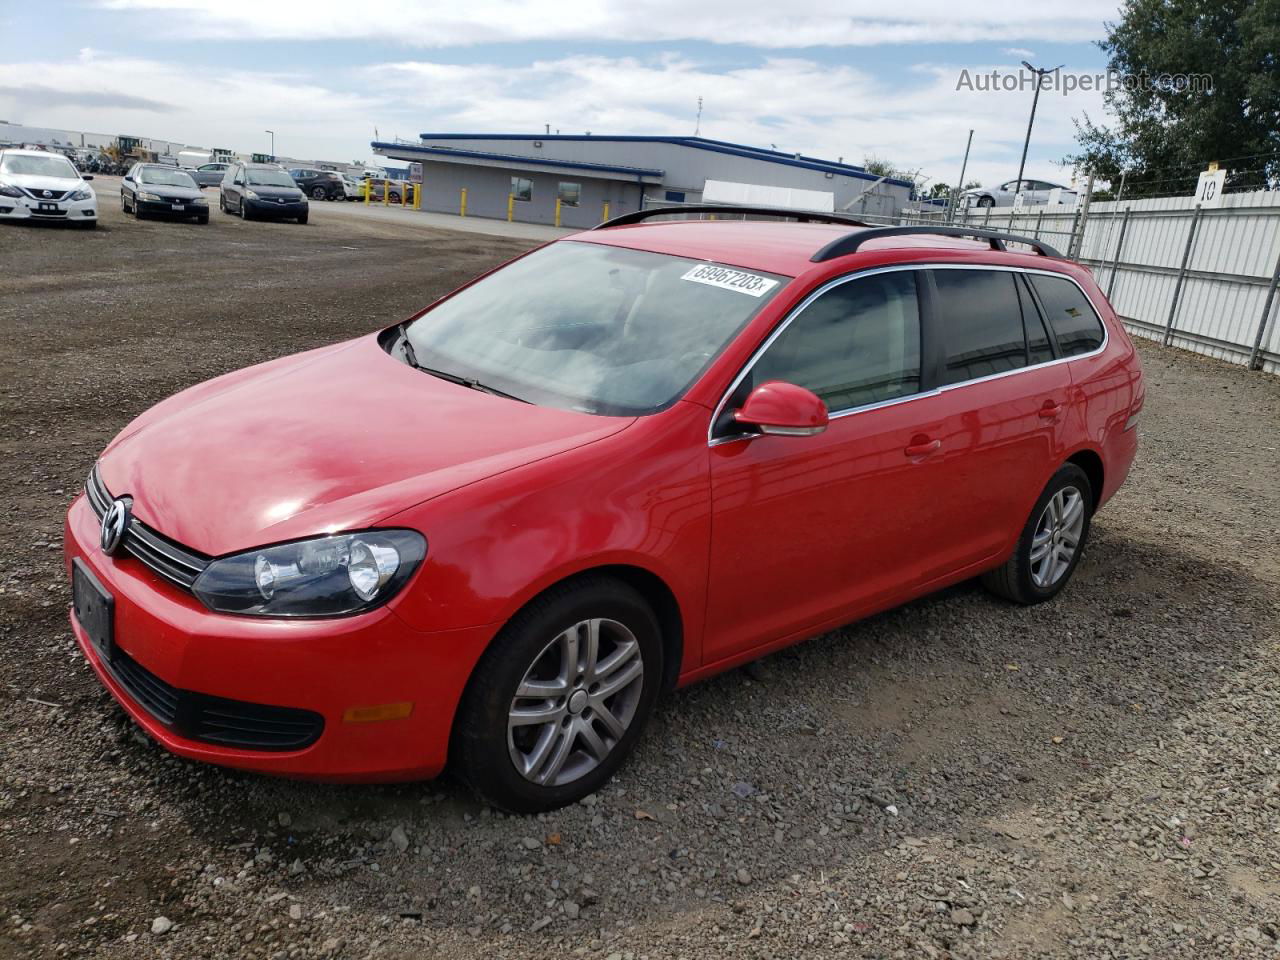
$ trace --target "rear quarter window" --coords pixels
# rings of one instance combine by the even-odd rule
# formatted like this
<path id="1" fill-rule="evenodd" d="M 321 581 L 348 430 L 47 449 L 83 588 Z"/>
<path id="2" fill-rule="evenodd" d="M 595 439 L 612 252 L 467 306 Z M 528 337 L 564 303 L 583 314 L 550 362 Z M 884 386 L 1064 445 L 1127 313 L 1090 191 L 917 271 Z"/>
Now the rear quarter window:
<path id="1" fill-rule="evenodd" d="M 1066 279 L 1036 274 L 1029 277 L 1044 307 L 1047 318 L 1058 342 L 1060 354 L 1066 357 L 1092 352 L 1100 347 L 1104 340 L 1104 329 L 1101 321 L 1088 299 L 1076 284 Z"/>

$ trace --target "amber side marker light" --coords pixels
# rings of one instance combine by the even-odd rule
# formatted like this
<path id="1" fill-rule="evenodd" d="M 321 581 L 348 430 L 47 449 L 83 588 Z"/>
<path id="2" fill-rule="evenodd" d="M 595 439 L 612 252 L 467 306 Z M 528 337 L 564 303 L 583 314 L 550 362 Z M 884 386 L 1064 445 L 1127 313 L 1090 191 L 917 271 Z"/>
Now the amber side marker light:
<path id="1" fill-rule="evenodd" d="M 410 716 L 413 706 L 413 702 L 398 702 L 383 705 L 348 708 L 343 715 L 343 721 L 347 723 L 363 723 L 374 722 L 404 718 Z"/>

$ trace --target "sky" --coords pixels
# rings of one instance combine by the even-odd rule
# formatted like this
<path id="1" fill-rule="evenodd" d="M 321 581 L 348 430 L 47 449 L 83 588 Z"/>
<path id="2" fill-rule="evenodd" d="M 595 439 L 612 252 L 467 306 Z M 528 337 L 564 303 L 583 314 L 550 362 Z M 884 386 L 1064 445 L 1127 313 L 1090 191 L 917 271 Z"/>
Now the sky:
<path id="1" fill-rule="evenodd" d="M 789 0 L 785 3 L 738 0 L 401 0 L 245 2 L 222 0 L 47 0 L 39 4 L 3 1 L 0 17 L 0 121 L 268 152 L 273 129 L 276 154 L 304 160 L 367 161 L 374 137 L 416 139 L 421 132 L 540 132 L 681 135 L 691 134 L 857 163 L 874 156 L 919 173 L 924 185 L 958 180 L 969 128 L 975 130 L 966 180 L 995 183 L 1016 177 L 1033 90 L 983 90 L 979 75 L 1018 73 L 1020 61 L 1092 76 L 1106 69 L 1105 54 L 1095 45 L 1118 15 L 1118 0 L 1029 3 L 940 0 Z M 1072 171 L 1059 163 L 1074 148 L 1072 117 L 1106 117 L 1100 91 L 1041 93 L 1025 176 L 1069 183 Z"/>

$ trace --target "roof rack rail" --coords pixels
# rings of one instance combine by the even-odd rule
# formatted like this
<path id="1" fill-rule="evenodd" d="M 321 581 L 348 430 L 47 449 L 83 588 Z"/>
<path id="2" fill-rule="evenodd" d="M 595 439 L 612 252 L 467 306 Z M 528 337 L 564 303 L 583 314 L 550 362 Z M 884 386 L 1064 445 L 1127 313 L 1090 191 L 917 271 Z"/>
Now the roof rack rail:
<path id="1" fill-rule="evenodd" d="M 821 262 L 854 253 L 866 242 L 886 237 L 916 235 L 933 235 L 970 238 L 987 240 L 992 250 L 1005 251 L 1007 242 L 1025 243 L 1042 256 L 1062 259 L 1062 255 L 1054 248 L 1036 239 L 1017 235 L 964 227 L 944 226 L 895 226 L 891 227 L 874 227 L 844 236 L 830 242 L 820 249 L 810 258 L 812 262 Z"/>
<path id="2" fill-rule="evenodd" d="M 793 218 L 803 222 L 815 222 L 864 227 L 873 226 L 857 219 L 819 212 L 765 207 L 703 205 L 685 205 L 666 207 L 653 207 L 624 214 L 601 223 L 591 229 L 596 230 L 639 223 L 656 216 L 688 213 L 705 214 L 710 213 L 767 215 Z"/>

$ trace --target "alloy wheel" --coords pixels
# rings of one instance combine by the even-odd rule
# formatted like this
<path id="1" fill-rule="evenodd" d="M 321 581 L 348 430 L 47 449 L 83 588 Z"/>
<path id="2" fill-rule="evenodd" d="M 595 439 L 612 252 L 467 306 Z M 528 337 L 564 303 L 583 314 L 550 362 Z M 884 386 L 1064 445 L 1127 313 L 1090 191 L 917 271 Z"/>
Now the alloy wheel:
<path id="1" fill-rule="evenodd" d="M 1042 590 L 1051 587 L 1063 577 L 1072 564 L 1080 543 L 1085 515 L 1083 495 L 1077 487 L 1068 485 L 1061 488 L 1050 498 L 1037 522 L 1031 545 L 1030 556 L 1031 577 L 1034 584 Z"/>
<path id="2" fill-rule="evenodd" d="M 536 656 L 518 686 L 508 710 L 508 747 L 511 760 L 524 779 L 543 786 L 560 786 L 578 780 L 605 760 L 626 732 L 636 714 L 644 684 L 644 663 L 639 642 L 630 629 L 616 620 L 599 618 L 580 621 L 556 636 Z"/>

